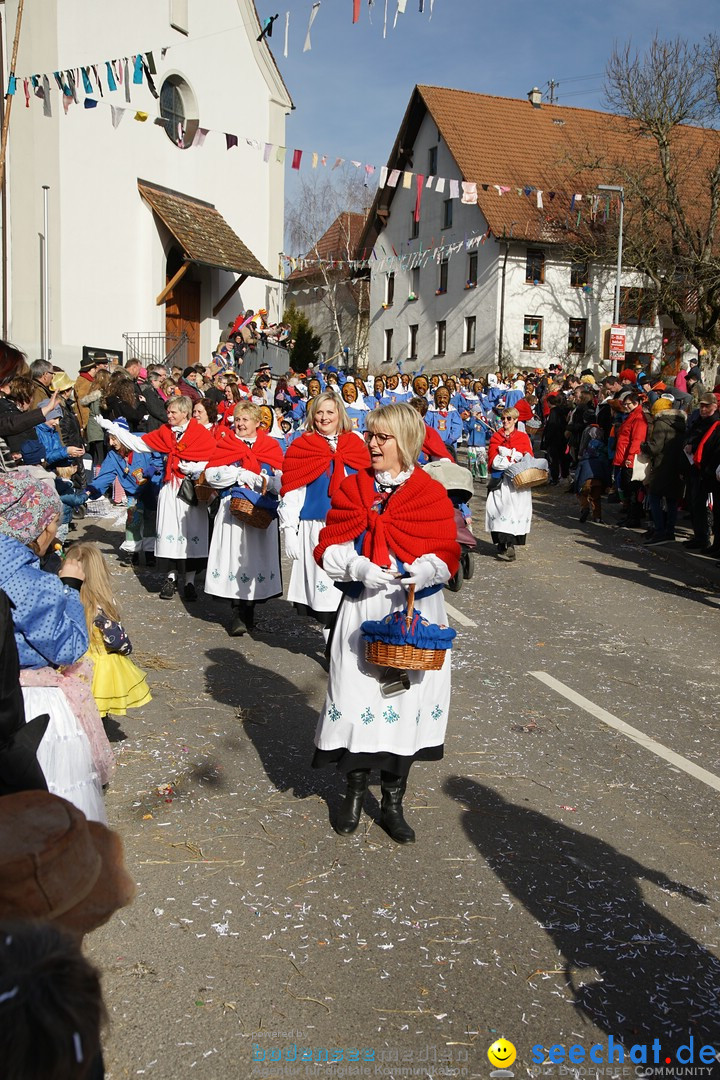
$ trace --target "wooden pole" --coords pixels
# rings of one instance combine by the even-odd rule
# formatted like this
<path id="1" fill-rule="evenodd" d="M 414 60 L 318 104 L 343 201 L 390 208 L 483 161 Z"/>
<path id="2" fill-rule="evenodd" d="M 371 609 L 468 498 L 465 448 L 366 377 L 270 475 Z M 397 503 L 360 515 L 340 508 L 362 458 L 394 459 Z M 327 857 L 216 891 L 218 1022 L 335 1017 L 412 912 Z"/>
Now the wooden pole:
<path id="1" fill-rule="evenodd" d="M 2 136 L 0 146 L 0 189 L 4 187 L 6 157 L 10 116 L 14 94 L 7 93 L 5 97 L 5 107 L 2 128 Z M 24 4 L 24 0 L 19 0 L 16 19 L 16 23 L 8 83 L 10 78 L 14 78 L 19 44 L 19 40 Z"/>
<path id="2" fill-rule="evenodd" d="M 180 268 L 168 283 L 156 299 L 156 305 L 159 306 L 165 302 L 175 286 L 182 278 L 191 266 L 191 262 L 188 260 L 183 263 Z"/>

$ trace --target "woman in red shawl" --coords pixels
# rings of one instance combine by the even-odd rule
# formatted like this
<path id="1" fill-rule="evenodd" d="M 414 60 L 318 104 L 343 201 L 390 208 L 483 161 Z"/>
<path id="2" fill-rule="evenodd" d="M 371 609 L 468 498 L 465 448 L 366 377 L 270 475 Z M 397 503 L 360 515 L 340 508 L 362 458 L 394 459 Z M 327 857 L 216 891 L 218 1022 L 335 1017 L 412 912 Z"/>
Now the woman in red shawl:
<path id="1" fill-rule="evenodd" d="M 314 560 L 313 553 L 330 507 L 331 499 L 346 475 L 368 467 L 370 461 L 366 447 L 359 433 L 353 431 L 342 400 L 334 391 L 326 391 L 312 398 L 307 407 L 306 432 L 291 443 L 285 455 L 279 517 L 286 555 L 292 560 L 292 570 L 288 593 L 288 598 L 300 612 L 313 616 L 322 623 L 327 643 L 341 596 L 321 567 Z"/>
<path id="2" fill-rule="evenodd" d="M 216 445 L 212 434 L 191 417 L 193 403 L 187 396 L 176 396 L 169 401 L 167 407 L 168 423 L 141 436 L 100 417 L 97 422 L 132 452 L 143 453 L 157 451 L 166 455 L 165 474 L 158 501 L 155 555 L 167 561 L 168 573 L 159 595 L 161 599 L 171 599 L 177 589 L 182 588 L 185 600 L 196 601 L 195 574 L 204 566 L 208 552 L 208 514 L 206 506 L 201 504 L 191 505 L 178 496 L 185 477 L 197 478 L 203 470 Z"/>
<path id="3" fill-rule="evenodd" d="M 377 408 L 368 414 L 366 435 L 372 466 L 344 480 L 335 496 L 315 553 L 316 560 L 344 593 L 332 639 L 328 691 L 316 734 L 315 767 L 332 764 L 347 775 L 347 792 L 334 827 L 341 834 L 351 833 L 357 828 L 371 768 L 381 769 L 381 824 L 397 843 L 411 843 L 416 834 L 403 818 L 402 802 L 410 766 L 416 760 L 441 759 L 450 700 L 451 653 L 448 649 L 441 671 L 416 670 L 404 672 L 380 668 L 366 661 L 361 626 L 365 620 L 379 620 L 406 607 L 408 585 L 415 584 L 417 606 L 428 623 L 448 626 L 442 587 L 456 571 L 461 550 L 457 544 L 453 508 L 444 488 L 416 465 L 425 437 L 423 420 L 409 404 L 399 403 Z"/>
<path id="4" fill-rule="evenodd" d="M 220 503 L 212 535 L 205 585 L 206 593 L 231 599 L 232 615 L 228 631 L 231 636 L 239 636 L 254 629 L 254 604 L 282 595 L 283 588 L 280 565 L 277 518 L 265 530 L 248 525 L 229 512 L 232 494 L 240 494 L 252 502 L 264 494 L 268 507 L 277 505 L 283 459 L 280 443 L 259 427 L 262 407 L 248 401 L 235 405 L 233 420 L 234 434 L 224 427 L 217 435 L 217 447 L 204 471 L 207 482 L 219 491 Z M 234 491 L 237 485 L 242 491 Z"/>

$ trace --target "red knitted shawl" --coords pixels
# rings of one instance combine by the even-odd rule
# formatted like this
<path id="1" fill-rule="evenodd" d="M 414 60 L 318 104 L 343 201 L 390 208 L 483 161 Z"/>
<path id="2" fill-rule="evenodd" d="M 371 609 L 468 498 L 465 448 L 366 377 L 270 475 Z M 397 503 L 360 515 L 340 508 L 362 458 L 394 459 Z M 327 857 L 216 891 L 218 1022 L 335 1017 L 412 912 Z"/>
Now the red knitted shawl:
<path id="1" fill-rule="evenodd" d="M 333 500 L 326 525 L 322 530 L 313 556 L 321 566 L 324 552 L 330 545 L 353 542 L 365 532 L 361 552 L 379 566 L 389 566 L 391 552 L 407 565 L 423 555 L 436 554 L 449 568 L 452 576 L 457 570 L 461 550 L 457 542 L 453 507 L 442 485 L 430 477 L 421 468 L 415 468 L 408 480 L 391 494 L 378 513 L 372 506 L 379 501 L 372 470 L 367 469 L 345 478 Z"/>
<path id="2" fill-rule="evenodd" d="M 324 473 L 331 471 L 329 487 L 329 493 L 331 498 L 336 494 L 345 475 L 344 471 L 345 467 L 357 470 L 368 469 L 370 462 L 369 454 L 365 444 L 357 435 L 350 432 L 340 434 L 335 454 L 326 439 L 316 433 L 308 433 L 293 441 L 288 448 L 285 457 L 281 495 L 310 484 Z"/>
<path id="3" fill-rule="evenodd" d="M 165 424 L 161 428 L 142 435 L 143 442 L 153 450 L 167 454 L 165 477 L 166 482 L 173 477 L 183 479 L 183 474 L 178 467 L 180 461 L 207 461 L 216 448 L 214 436 L 196 420 L 191 418 L 187 428 L 178 441 L 169 424 Z"/>
<path id="4" fill-rule="evenodd" d="M 208 467 L 213 467 L 235 464 L 259 474 L 262 463 L 277 471 L 283 469 L 283 453 L 278 441 L 261 429 L 257 429 L 255 443 L 250 447 L 226 428 L 221 428 L 216 434 L 216 447 L 208 462 Z"/>
<path id="5" fill-rule="evenodd" d="M 521 432 L 515 429 L 512 433 L 506 436 L 503 431 L 496 431 L 491 438 L 488 451 L 488 463 L 492 469 L 492 463 L 500 448 L 505 447 L 518 451 L 523 454 L 533 454 L 532 445 L 529 437 L 525 432 Z"/>
<path id="6" fill-rule="evenodd" d="M 430 460 L 435 459 L 445 459 L 454 460 L 437 430 L 426 425 L 426 432 L 421 452 Z"/>

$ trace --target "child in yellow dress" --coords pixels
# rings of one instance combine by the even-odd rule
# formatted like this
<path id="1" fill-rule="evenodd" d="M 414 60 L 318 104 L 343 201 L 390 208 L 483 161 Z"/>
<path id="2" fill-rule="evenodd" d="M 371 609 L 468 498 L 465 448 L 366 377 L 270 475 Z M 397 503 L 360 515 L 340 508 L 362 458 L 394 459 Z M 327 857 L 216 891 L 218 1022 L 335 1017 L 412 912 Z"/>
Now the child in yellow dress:
<path id="1" fill-rule="evenodd" d="M 80 590 L 80 597 L 84 607 L 90 641 L 87 656 L 94 662 L 92 692 L 102 718 L 111 714 L 125 715 L 128 709 L 140 707 L 152 701 L 144 672 L 128 658 L 133 646 L 120 620 L 118 607 L 114 598 L 106 562 L 96 543 L 76 543 L 68 549 L 67 556 L 81 562 L 86 576 Z"/>

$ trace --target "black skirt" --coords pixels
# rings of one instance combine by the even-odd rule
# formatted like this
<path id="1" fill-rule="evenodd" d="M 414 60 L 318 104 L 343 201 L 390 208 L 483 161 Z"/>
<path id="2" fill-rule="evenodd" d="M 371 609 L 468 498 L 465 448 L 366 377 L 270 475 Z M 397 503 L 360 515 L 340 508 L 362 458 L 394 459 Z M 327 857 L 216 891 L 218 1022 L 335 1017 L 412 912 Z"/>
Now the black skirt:
<path id="1" fill-rule="evenodd" d="M 407 776 L 413 763 L 417 761 L 440 761 L 444 755 L 444 746 L 442 745 L 421 748 L 412 756 L 403 756 L 388 752 L 376 752 L 354 753 L 342 747 L 331 750 L 316 749 L 312 761 L 312 768 L 321 768 L 333 765 L 343 774 L 360 769 L 380 770 L 400 776 Z"/>

